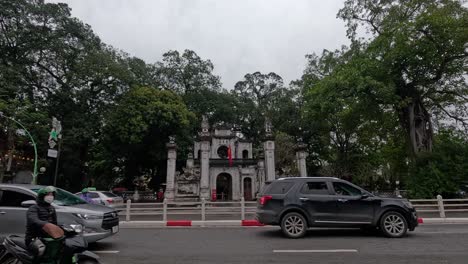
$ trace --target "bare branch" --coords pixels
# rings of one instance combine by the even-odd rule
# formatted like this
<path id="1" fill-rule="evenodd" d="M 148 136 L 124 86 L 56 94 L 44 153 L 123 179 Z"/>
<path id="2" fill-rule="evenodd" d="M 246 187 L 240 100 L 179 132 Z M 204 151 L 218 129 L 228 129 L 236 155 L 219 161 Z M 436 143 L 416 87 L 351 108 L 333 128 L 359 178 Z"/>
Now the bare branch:
<path id="1" fill-rule="evenodd" d="M 41 64 L 40 63 L 36 63 L 37 66 L 44 70 L 48 73 L 55 79 L 57 80 L 57 82 L 66 87 L 69 86 L 64 82 L 63 81 L 63 80 L 49 69 Z"/>
<path id="2" fill-rule="evenodd" d="M 380 29 L 374 24 L 375 15 L 372 19 L 369 19 L 361 18 L 357 16 L 353 16 L 353 19 L 363 22 L 365 22 L 369 24 L 374 30 L 376 32 L 380 35 L 381 33 Z"/>
<path id="3" fill-rule="evenodd" d="M 439 109 L 444 112 L 447 116 L 457 121 L 462 123 L 464 126 L 468 126 L 468 119 L 464 119 L 458 116 L 453 115 L 453 114 L 448 111 L 442 106 L 439 103 L 435 102 L 434 101 L 434 105 Z"/>
<path id="4" fill-rule="evenodd" d="M 462 98 L 464 100 L 468 102 L 468 97 L 463 96 L 465 95 L 460 94 L 455 91 L 446 90 L 442 91 L 438 90 L 434 90 L 433 92 L 439 94 L 447 94 Z"/>

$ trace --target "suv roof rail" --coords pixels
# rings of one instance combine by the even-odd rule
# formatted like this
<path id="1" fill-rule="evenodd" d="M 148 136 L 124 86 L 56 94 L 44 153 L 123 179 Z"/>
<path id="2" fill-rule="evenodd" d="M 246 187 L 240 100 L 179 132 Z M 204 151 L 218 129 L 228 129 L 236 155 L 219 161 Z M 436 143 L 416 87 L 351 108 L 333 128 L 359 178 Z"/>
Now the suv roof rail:
<path id="1" fill-rule="evenodd" d="M 296 179 L 332 179 L 339 180 L 339 178 L 335 177 L 321 177 L 323 176 L 318 177 L 310 176 L 312 177 L 306 176 L 308 177 L 283 177 L 276 179 L 279 180 Z"/>

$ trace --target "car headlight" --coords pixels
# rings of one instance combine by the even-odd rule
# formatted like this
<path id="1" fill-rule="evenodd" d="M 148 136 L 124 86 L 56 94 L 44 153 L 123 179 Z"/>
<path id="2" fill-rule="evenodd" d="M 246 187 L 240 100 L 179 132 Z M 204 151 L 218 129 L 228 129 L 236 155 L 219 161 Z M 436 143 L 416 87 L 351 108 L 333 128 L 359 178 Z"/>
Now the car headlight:
<path id="1" fill-rule="evenodd" d="M 413 208 L 413 206 L 411 202 L 407 200 L 404 200 L 403 203 L 407 208 Z"/>
<path id="2" fill-rule="evenodd" d="M 101 215 L 97 215 L 85 214 L 78 213 L 74 214 L 74 215 L 81 219 L 88 220 L 98 219 L 102 219 L 102 216 Z"/>
<path id="3" fill-rule="evenodd" d="M 83 231 L 83 226 L 79 224 L 71 224 L 70 227 L 77 233 L 82 233 Z"/>

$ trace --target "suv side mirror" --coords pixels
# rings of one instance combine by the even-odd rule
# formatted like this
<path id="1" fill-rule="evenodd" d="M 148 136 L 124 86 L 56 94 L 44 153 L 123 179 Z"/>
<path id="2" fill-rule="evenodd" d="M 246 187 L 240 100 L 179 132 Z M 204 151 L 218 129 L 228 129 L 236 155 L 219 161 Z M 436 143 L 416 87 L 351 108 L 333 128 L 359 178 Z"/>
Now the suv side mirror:
<path id="1" fill-rule="evenodd" d="M 34 200 L 26 200 L 28 201 L 23 201 L 21 204 L 22 207 L 26 207 L 27 208 L 31 206 L 36 204 L 36 201 Z"/>
<path id="2" fill-rule="evenodd" d="M 365 193 L 364 193 L 362 194 L 361 195 L 361 199 L 366 199 L 370 197 L 369 194 Z"/>

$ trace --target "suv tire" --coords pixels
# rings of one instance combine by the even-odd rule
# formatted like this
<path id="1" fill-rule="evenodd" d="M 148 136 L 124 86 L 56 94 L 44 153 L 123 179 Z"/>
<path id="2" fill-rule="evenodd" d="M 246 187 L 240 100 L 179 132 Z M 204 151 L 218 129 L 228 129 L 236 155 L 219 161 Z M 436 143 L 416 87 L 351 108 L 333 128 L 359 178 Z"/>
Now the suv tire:
<path id="1" fill-rule="evenodd" d="M 395 211 L 389 211 L 384 214 L 381 218 L 380 224 L 380 228 L 383 233 L 386 237 L 395 238 L 400 238 L 406 235 L 408 230 L 408 226 L 407 221 L 403 215 Z"/>
<path id="2" fill-rule="evenodd" d="M 299 213 L 293 212 L 289 213 L 288 213 L 282 218 L 281 223 L 281 228 L 284 235 L 289 238 L 300 238 L 304 236 L 306 234 L 307 230 L 307 222 L 304 216 Z"/>

